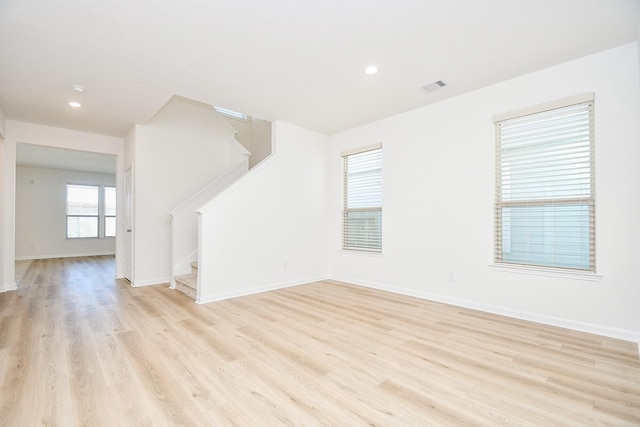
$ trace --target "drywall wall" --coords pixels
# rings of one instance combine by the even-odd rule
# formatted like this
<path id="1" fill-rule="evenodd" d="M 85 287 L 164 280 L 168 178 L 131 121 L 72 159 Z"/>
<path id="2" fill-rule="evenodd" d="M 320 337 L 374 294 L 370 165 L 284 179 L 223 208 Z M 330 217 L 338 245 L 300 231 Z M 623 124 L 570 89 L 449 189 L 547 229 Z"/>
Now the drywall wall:
<path id="1" fill-rule="evenodd" d="M 237 131 L 236 136 L 236 140 L 242 144 L 251 154 L 249 158 L 249 167 L 251 168 L 266 158 L 272 152 L 271 129 L 271 122 L 265 120 L 249 117 L 245 121 L 232 118 L 223 115 L 226 121 Z"/>
<path id="2" fill-rule="evenodd" d="M 15 230 L 14 226 L 15 222 L 14 202 L 15 178 L 15 145 L 0 139 L 0 190 L 0 232 L 0 292 L 16 289 L 15 276 L 15 255 L 14 244 Z"/>
<path id="3" fill-rule="evenodd" d="M 326 226 L 326 162 L 327 136 L 280 122 L 273 122 L 273 136 L 277 150 L 273 155 L 253 169 L 232 187 L 201 209 L 200 223 L 202 238 L 199 243 L 199 285 L 198 302 L 202 303 L 321 279 L 327 277 Z"/>
<path id="4" fill-rule="evenodd" d="M 640 337 L 640 317 L 636 306 L 640 296 L 640 283 L 636 270 L 640 229 L 640 200 L 637 195 L 640 184 L 640 103 L 638 48 L 634 43 L 556 66 L 338 134 L 330 138 L 329 165 L 329 270 L 334 278 L 404 293 L 637 341 Z M 580 94 L 595 93 L 596 192 L 597 220 L 597 273 L 603 277 L 599 282 L 509 273 L 490 269 L 493 258 L 494 137 L 492 117 L 496 114 Z M 383 143 L 383 254 L 379 256 L 359 255 L 340 250 L 341 172 L 340 151 L 377 142 Z"/>
<path id="5" fill-rule="evenodd" d="M 137 125 L 126 137 L 127 166 L 133 163 L 133 232 L 134 240 L 133 257 L 135 261 L 133 273 L 133 286 L 141 286 L 169 282 L 171 267 L 170 250 L 171 238 L 169 213 L 213 181 L 243 161 L 249 153 L 233 138 L 235 131 L 218 114 L 211 106 L 179 97 L 173 97 L 147 125 Z"/>
<path id="6" fill-rule="evenodd" d="M 249 167 L 252 168 L 270 155 L 273 149 L 272 140 L 272 123 L 268 121 L 259 119 L 253 119 L 252 117 L 250 130 L 251 132 L 251 156 L 249 159 Z"/>
<path id="7" fill-rule="evenodd" d="M 117 159 L 116 188 L 118 193 L 117 208 L 117 230 L 122 230 L 122 189 L 124 142 L 122 138 L 89 133 L 11 120 L 6 120 L 5 139 L 3 143 L 3 158 L 0 173 L 3 177 L 1 192 L 3 196 L 2 217 L 0 228 L 4 245 L 0 254 L 3 260 L 3 281 L 6 289 L 14 287 L 15 237 L 15 186 L 16 142 L 25 143 L 115 155 Z M 122 277 L 122 233 L 117 231 L 116 242 L 116 277 Z"/>
<path id="8" fill-rule="evenodd" d="M 0 109 L 0 139 L 2 139 L 4 138 L 6 123 L 6 119 L 3 112 L 1 108 Z"/>
<path id="9" fill-rule="evenodd" d="M 235 139 L 243 145 L 244 148 L 250 152 L 252 152 L 251 127 L 251 118 L 249 117 L 245 120 L 241 120 L 227 116 L 221 113 L 219 113 L 222 118 L 236 131 Z"/>
<path id="10" fill-rule="evenodd" d="M 124 141 L 124 163 L 123 161 L 125 171 L 132 167 L 135 162 L 135 148 L 136 132 L 137 126 L 133 126 L 125 136 Z"/>
<path id="11" fill-rule="evenodd" d="M 102 186 L 115 186 L 115 174 L 101 174 L 35 167 L 16 166 L 16 204 L 15 253 L 16 259 L 32 259 L 111 254 L 115 253 L 115 237 L 81 239 L 66 239 L 66 183 Z"/>

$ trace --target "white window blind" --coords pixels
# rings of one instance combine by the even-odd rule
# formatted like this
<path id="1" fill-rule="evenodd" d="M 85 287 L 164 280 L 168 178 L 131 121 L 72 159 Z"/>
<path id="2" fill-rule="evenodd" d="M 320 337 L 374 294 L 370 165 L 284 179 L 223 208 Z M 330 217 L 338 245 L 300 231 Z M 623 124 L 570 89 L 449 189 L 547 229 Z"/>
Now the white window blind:
<path id="1" fill-rule="evenodd" d="M 116 233 L 116 191 L 115 187 L 104 187 L 104 237 L 115 237 Z"/>
<path id="2" fill-rule="evenodd" d="M 66 184 L 66 216 L 67 222 L 66 233 L 66 237 L 70 239 L 75 238 L 88 238 L 115 237 L 116 231 L 116 187 L 85 185 Z"/>
<path id="3" fill-rule="evenodd" d="M 381 143 L 368 147 L 343 153 L 343 240 L 342 245 L 343 249 L 378 252 L 382 252 L 382 152 Z"/>
<path id="4" fill-rule="evenodd" d="M 538 112 L 529 113 L 496 121 L 496 195 L 495 218 L 495 262 L 502 263 L 580 270 L 595 272 L 595 181 L 593 127 L 593 95 L 576 103 L 576 99 L 554 104 L 552 108 L 540 108 Z"/>
<path id="5" fill-rule="evenodd" d="M 98 237 L 99 199 L 99 187 L 95 186 L 75 185 L 67 184 L 66 212 L 67 218 L 67 238 L 77 238 Z"/>

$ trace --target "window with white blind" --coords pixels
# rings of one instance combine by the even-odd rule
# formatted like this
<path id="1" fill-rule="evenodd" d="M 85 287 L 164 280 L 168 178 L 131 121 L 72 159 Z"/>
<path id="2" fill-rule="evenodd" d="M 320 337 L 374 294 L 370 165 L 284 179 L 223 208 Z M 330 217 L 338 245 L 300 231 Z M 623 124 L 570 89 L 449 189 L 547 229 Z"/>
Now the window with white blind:
<path id="1" fill-rule="evenodd" d="M 348 250 L 382 252 L 382 152 L 381 143 L 370 146 L 348 151 L 342 153 L 343 161 L 343 231 L 342 248 Z"/>
<path id="2" fill-rule="evenodd" d="M 495 262 L 499 263 L 595 272 L 595 180 L 593 118 L 594 101 L 592 93 L 522 111 L 506 114 L 495 118 L 496 142 Z"/>
<path id="3" fill-rule="evenodd" d="M 116 194 L 114 187 L 108 187 L 89 185 L 85 185 L 67 184 L 66 189 L 66 237 L 70 239 L 83 238 L 115 237 Z"/>
<path id="4" fill-rule="evenodd" d="M 67 185 L 66 216 L 67 214 L 67 238 L 79 238 L 98 237 L 99 209 L 99 186 L 73 185 Z"/>
<path id="5" fill-rule="evenodd" d="M 115 237 L 116 233 L 116 191 L 115 187 L 104 187 L 104 237 Z"/>

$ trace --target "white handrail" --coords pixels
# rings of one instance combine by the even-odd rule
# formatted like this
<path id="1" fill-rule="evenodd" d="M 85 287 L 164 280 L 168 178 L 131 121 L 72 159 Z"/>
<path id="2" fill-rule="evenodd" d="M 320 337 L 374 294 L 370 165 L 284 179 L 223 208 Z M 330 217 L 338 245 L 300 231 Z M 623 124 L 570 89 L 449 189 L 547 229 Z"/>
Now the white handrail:
<path id="1" fill-rule="evenodd" d="M 190 261 L 197 261 L 198 235 L 198 216 L 194 213 L 201 205 L 215 198 L 245 174 L 248 170 L 248 158 L 246 157 L 240 163 L 211 183 L 170 212 L 171 220 L 171 288 L 175 288 L 174 276 L 190 273 Z"/>
<path id="2" fill-rule="evenodd" d="M 230 179 L 233 181 L 238 178 L 236 177 L 247 171 L 248 165 L 248 160 L 246 157 L 242 162 L 224 174 L 219 177 L 211 183 L 185 201 L 169 213 L 169 215 L 174 216 L 186 209 L 204 196 Z M 239 170 L 243 172 L 238 174 Z"/>

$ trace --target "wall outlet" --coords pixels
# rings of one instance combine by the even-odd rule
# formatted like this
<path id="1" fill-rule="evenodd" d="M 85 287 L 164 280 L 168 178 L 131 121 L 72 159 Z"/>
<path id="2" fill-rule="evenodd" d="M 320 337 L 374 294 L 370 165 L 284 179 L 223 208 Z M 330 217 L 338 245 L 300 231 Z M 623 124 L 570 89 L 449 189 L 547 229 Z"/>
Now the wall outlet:
<path id="1" fill-rule="evenodd" d="M 286 261 L 284 262 L 283 263 L 283 270 L 287 270 L 288 268 L 288 262 Z"/>
<path id="2" fill-rule="evenodd" d="M 452 282 L 454 281 L 455 277 L 454 278 L 454 273 L 452 272 L 447 272 L 447 281 Z"/>

